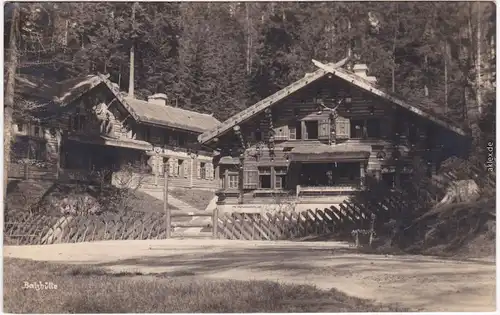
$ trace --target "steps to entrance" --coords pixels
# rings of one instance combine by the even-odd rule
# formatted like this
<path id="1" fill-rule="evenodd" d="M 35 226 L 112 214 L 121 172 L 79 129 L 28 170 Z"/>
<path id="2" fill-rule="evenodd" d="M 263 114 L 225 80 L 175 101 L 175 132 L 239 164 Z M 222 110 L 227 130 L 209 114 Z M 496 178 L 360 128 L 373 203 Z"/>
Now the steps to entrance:
<path id="1" fill-rule="evenodd" d="M 212 238 L 212 232 L 211 228 L 172 228 L 171 236 L 178 238 L 188 237 L 189 238 Z M 211 212 L 216 205 L 216 199 L 211 201 L 207 209 L 198 209 L 179 199 L 168 193 L 168 203 L 177 208 L 171 212 L 178 212 L 178 211 L 195 213 L 207 210 Z M 192 217 L 188 222 L 184 221 L 185 218 L 178 218 L 172 217 L 172 224 L 183 222 L 183 223 L 209 225 L 212 221 L 210 217 Z M 140 191 L 160 200 L 163 201 L 164 197 L 163 188 L 158 188 L 147 187 L 145 188 L 139 188 Z"/>

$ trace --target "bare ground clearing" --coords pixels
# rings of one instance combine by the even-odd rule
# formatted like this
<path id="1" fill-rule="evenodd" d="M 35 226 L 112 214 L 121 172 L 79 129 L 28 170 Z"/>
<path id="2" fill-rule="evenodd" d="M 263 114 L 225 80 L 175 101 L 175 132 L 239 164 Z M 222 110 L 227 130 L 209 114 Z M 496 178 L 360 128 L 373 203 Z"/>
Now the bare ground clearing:
<path id="1" fill-rule="evenodd" d="M 195 276 L 220 279 L 251 280 L 267 280 L 298 284 L 310 284 L 322 289 L 335 288 L 349 295 L 372 300 L 382 303 L 397 304 L 418 311 L 495 311 L 495 262 L 491 259 L 461 261 L 423 256 L 390 256 L 359 254 L 350 249 L 345 243 L 327 242 L 304 243 L 290 242 L 267 242 L 196 240 L 180 240 L 132 241 L 109 241 L 86 243 L 33 246 L 4 246 L 4 256 L 9 257 L 77 264 L 90 264 L 115 272 L 160 273 L 169 276 Z"/>

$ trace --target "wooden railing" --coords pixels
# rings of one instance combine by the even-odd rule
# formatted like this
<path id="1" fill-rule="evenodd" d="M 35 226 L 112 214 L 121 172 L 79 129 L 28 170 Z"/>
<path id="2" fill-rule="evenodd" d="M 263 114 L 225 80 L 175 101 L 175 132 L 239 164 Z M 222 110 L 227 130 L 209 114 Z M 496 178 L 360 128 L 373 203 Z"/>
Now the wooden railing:
<path id="1" fill-rule="evenodd" d="M 325 186 L 303 186 L 297 185 L 296 192 L 296 197 L 300 197 L 303 194 L 318 194 L 323 195 L 342 194 L 347 193 L 347 194 L 359 191 L 359 186 L 351 185 L 347 185 Z"/>
<path id="2" fill-rule="evenodd" d="M 10 162 L 8 172 L 8 177 L 12 179 L 32 179 L 49 180 L 53 180 L 57 178 L 57 166 L 55 165 L 40 166 L 27 164 L 16 163 Z"/>

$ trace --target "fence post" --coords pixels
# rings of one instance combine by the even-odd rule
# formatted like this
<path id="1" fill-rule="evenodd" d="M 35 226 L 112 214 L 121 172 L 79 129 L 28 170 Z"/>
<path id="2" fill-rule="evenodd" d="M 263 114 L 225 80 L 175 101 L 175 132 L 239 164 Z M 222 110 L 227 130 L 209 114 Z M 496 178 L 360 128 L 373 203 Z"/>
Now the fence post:
<path id="1" fill-rule="evenodd" d="M 168 167 L 164 169 L 164 197 L 164 210 L 166 218 L 166 237 L 167 239 L 171 237 L 171 213 L 170 209 L 168 205 Z"/>
<path id="2" fill-rule="evenodd" d="M 213 239 L 217 239 L 218 235 L 218 216 L 219 212 L 218 210 L 218 206 L 216 206 L 213 212 L 212 223 L 213 228 L 212 226 Z"/>
<path id="3" fill-rule="evenodd" d="M 24 176 L 25 180 L 28 180 L 29 178 L 29 171 L 28 164 L 26 163 L 24 163 Z"/>

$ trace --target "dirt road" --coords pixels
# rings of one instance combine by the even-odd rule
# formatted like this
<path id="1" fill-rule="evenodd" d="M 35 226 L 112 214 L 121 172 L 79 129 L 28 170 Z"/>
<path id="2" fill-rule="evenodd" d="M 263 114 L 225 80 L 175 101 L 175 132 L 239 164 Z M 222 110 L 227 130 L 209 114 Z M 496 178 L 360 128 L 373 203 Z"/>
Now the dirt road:
<path id="1" fill-rule="evenodd" d="M 266 280 L 302 284 L 311 284 L 323 289 L 335 288 L 353 296 L 375 300 L 376 302 L 398 304 L 416 311 L 495 311 L 495 261 L 458 261 L 419 256 L 385 256 L 356 254 L 344 243 L 326 242 L 303 243 L 291 242 L 266 242 L 195 240 L 159 240 L 155 241 L 114 241 L 36 246 L 4 246 L 4 257 L 11 257 L 79 264 L 90 264 L 107 269 L 111 272 L 134 271 L 145 273 L 166 273 L 174 276 L 193 275 L 210 278 L 246 280 Z"/>

